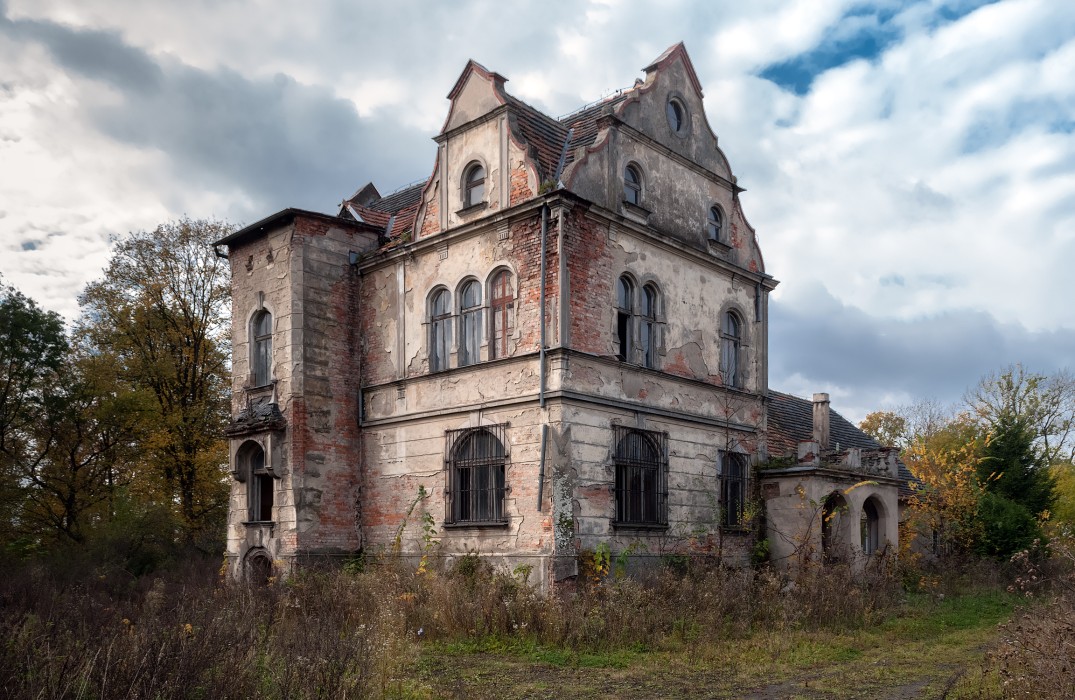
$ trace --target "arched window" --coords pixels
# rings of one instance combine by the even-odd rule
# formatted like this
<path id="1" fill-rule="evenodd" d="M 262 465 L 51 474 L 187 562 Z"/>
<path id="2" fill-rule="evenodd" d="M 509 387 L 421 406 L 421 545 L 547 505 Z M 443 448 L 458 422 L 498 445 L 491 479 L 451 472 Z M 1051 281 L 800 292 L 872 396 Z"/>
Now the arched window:
<path id="1" fill-rule="evenodd" d="M 617 285 L 617 357 L 622 361 L 629 361 L 632 356 L 633 345 L 634 307 L 634 286 L 628 276 L 620 276 Z"/>
<path id="2" fill-rule="evenodd" d="M 505 424 L 483 428 L 448 431 L 447 467 L 449 482 L 448 521 L 455 523 L 494 524 L 505 522 L 504 509 L 506 456 L 503 441 Z"/>
<path id="3" fill-rule="evenodd" d="M 659 311 L 659 294 L 657 288 L 651 284 L 647 284 L 643 289 L 640 325 L 640 337 L 643 365 L 648 368 L 657 368 L 658 330 L 657 320 Z"/>
<path id="4" fill-rule="evenodd" d="M 642 180 L 641 173 L 636 165 L 629 165 L 625 167 L 624 176 L 624 198 L 626 202 L 637 206 L 641 206 L 642 194 Z"/>
<path id="5" fill-rule="evenodd" d="M 429 355 L 429 368 L 431 372 L 448 369 L 451 344 L 451 296 L 447 289 L 440 289 L 433 294 L 430 303 L 430 332 Z"/>
<path id="6" fill-rule="evenodd" d="M 460 292 L 460 307 L 459 366 L 466 366 L 480 362 L 481 325 L 481 286 L 479 282 L 471 280 L 464 285 Z"/>
<path id="7" fill-rule="evenodd" d="M 505 269 L 496 274 L 491 285 L 491 335 L 490 358 L 508 357 L 508 341 L 514 326 L 514 297 L 511 273 Z"/>
<path id="8" fill-rule="evenodd" d="M 616 506 L 616 523 L 628 525 L 661 525 L 667 523 L 665 476 L 667 465 L 665 445 L 666 435 L 662 433 L 616 426 L 615 471 Z"/>
<path id="9" fill-rule="evenodd" d="M 720 368 L 722 380 L 726 386 L 741 387 L 743 382 L 740 351 L 741 343 L 741 323 L 738 316 L 733 312 L 729 311 L 724 314 L 721 321 L 721 345 Z"/>
<path id="10" fill-rule="evenodd" d="M 485 180 L 485 169 L 480 163 L 474 162 L 468 166 L 465 172 L 464 185 L 463 207 L 466 208 L 479 204 L 484 200 Z"/>
<path id="11" fill-rule="evenodd" d="M 847 511 L 847 501 L 838 493 L 834 492 L 828 495 L 823 502 L 821 524 L 822 555 L 828 562 L 837 561 L 846 543 L 840 536 L 843 529 L 840 522 L 841 515 Z"/>
<path id="12" fill-rule="evenodd" d="M 723 216 L 720 208 L 714 205 L 709 209 L 707 225 L 708 237 L 709 241 L 723 242 Z"/>
<path id="13" fill-rule="evenodd" d="M 272 315 L 267 311 L 261 310 L 252 318 L 250 331 L 251 343 L 251 380 L 254 387 L 266 386 L 271 383 L 272 353 Z"/>
<path id="14" fill-rule="evenodd" d="M 729 528 L 738 528 L 743 526 L 745 511 L 747 468 L 746 456 L 738 453 L 721 452 L 721 508 L 722 524 Z"/>
<path id="15" fill-rule="evenodd" d="M 860 522 L 861 544 L 863 553 L 868 556 L 880 550 L 880 522 L 879 511 L 872 497 L 864 501 Z"/>
<path id="16" fill-rule="evenodd" d="M 240 466 L 247 478 L 248 522 L 272 522 L 272 513 L 274 498 L 274 481 L 272 476 L 266 468 L 264 451 L 259 443 L 252 441 L 248 441 L 241 446 L 236 456 Z"/>

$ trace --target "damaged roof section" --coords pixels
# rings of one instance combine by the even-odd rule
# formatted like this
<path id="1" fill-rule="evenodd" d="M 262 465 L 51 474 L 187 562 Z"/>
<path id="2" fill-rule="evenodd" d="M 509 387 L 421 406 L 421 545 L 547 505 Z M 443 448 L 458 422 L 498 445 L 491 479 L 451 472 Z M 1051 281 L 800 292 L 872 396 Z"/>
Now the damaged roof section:
<path id="1" fill-rule="evenodd" d="M 380 238 L 387 244 L 397 243 L 407 238 L 407 234 L 413 231 L 423 189 L 426 184 L 425 180 L 404 187 L 384 197 L 380 195 L 372 183 L 367 184 L 342 203 L 339 212 L 339 217 L 368 224 L 380 230 Z"/>

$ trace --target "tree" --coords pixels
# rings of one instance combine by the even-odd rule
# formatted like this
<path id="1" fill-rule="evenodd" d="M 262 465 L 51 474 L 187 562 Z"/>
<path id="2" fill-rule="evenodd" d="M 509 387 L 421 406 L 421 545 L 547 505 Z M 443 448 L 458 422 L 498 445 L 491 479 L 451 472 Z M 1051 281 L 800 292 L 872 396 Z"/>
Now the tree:
<path id="1" fill-rule="evenodd" d="M 61 318 L 57 314 L 40 309 L 35 302 L 14 289 L 0 284 L 0 528 L 4 539 L 10 541 L 17 522 L 16 514 L 23 494 L 20 474 L 26 466 L 42 460 L 45 450 L 32 439 L 33 428 L 43 422 L 45 411 L 45 398 L 49 388 L 57 382 L 57 374 L 68 347 Z"/>
<path id="2" fill-rule="evenodd" d="M 1034 517 L 1040 517 L 1050 509 L 1055 498 L 1054 489 L 1055 483 L 1050 473 L 1044 455 L 1035 448 L 1035 431 L 1028 420 L 1009 414 L 1002 414 L 992 428 L 984 447 L 982 459 L 978 466 L 978 476 L 986 490 L 1023 507 Z"/>
<path id="3" fill-rule="evenodd" d="M 1029 372 L 1019 363 L 1000 372 L 986 376 L 965 397 L 966 403 L 984 424 L 994 428 L 1006 420 L 1018 419 L 1026 422 L 1034 437 L 1034 446 L 1048 464 L 1060 461 L 1075 462 L 1075 378 L 1065 370 L 1049 375 Z"/>
<path id="4" fill-rule="evenodd" d="M 103 279 L 88 286 L 80 299 L 84 313 L 79 328 L 91 353 L 111 356 L 119 369 L 120 380 L 133 390 L 148 392 L 153 404 L 142 455 L 133 477 L 132 490 L 149 501 L 174 508 L 191 535 L 201 532 L 219 535 L 226 510 L 227 447 L 222 434 L 230 413 L 228 372 L 230 287 L 227 266 L 215 255 L 211 243 L 230 233 L 227 224 L 184 219 L 118 239 Z"/>
<path id="5" fill-rule="evenodd" d="M 867 414 L 859 426 L 861 430 L 875 439 L 883 446 L 905 446 L 907 435 L 907 421 L 895 411 L 875 411 Z"/>

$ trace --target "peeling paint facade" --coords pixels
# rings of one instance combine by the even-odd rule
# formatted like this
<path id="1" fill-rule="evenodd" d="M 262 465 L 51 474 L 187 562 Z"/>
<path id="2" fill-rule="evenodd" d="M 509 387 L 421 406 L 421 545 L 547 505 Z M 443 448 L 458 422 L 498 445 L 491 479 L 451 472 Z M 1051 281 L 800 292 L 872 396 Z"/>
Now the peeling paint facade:
<path id="1" fill-rule="evenodd" d="M 768 296 L 777 284 L 766 270 L 755 234 L 742 212 L 738 185 L 705 117 L 699 81 L 681 43 L 654 60 L 636 86 L 556 121 L 506 93 L 506 79 L 471 61 L 453 88 L 431 178 L 419 186 L 382 198 L 370 184 L 343 204 L 337 217 L 288 209 L 225 238 L 233 278 L 234 418 L 230 431 L 234 480 L 228 531 L 228 554 L 233 572 L 285 570 L 309 557 L 347 557 L 384 548 L 416 555 L 432 546 L 449 557 L 473 552 L 500 557 L 509 568 L 525 564 L 538 585 L 575 575 L 579 553 L 602 546 L 640 558 L 694 550 L 745 562 L 756 539 L 756 465 L 767 462 Z M 271 337 L 252 330 L 271 318 Z M 769 491 L 793 488 L 774 476 Z M 811 484 L 829 479 L 817 469 Z"/>

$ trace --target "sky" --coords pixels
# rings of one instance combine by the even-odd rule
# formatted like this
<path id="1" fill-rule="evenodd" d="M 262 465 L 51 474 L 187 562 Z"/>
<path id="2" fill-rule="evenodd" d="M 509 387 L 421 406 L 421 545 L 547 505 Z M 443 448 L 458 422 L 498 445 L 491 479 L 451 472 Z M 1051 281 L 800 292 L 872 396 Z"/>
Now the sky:
<path id="1" fill-rule="evenodd" d="M 1017 362 L 1042 373 L 1075 366 L 1075 4 L 1066 0 L 961 1 L 721 0 L 496 2 L 485 0 L 375 3 L 362 0 L 0 0 L 0 273 L 3 281 L 71 320 L 78 316 L 77 294 L 108 262 L 110 238 L 185 216 L 247 224 L 289 206 L 334 213 L 340 201 L 371 180 L 383 194 L 429 176 L 449 91 L 470 57 L 508 78 L 507 91 L 556 117 L 631 84 L 666 47 L 683 40 L 704 88 L 707 117 L 745 192 L 741 203 L 758 236 L 768 272 L 781 282 L 770 305 L 770 387 L 802 395 L 829 391 L 834 408 L 849 418 L 926 399 L 953 404 L 984 375 Z"/>

